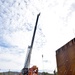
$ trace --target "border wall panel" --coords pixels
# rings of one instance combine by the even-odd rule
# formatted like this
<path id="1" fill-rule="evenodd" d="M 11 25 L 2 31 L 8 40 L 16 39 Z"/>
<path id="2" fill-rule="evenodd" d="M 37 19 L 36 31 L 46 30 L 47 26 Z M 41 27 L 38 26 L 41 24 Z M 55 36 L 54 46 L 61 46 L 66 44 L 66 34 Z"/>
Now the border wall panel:
<path id="1" fill-rule="evenodd" d="M 75 75 L 75 38 L 73 39 L 63 46 L 56 51 L 56 55 L 57 65 L 58 75 Z"/>

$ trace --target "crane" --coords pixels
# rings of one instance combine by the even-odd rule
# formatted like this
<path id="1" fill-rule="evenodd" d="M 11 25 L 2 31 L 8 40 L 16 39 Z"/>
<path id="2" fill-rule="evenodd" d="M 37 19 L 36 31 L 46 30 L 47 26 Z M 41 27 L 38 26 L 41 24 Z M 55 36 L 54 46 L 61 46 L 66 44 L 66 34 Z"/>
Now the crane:
<path id="1" fill-rule="evenodd" d="M 34 66 L 30 68 L 30 62 L 31 54 L 34 42 L 35 35 L 37 27 L 38 21 L 40 14 L 40 12 L 37 16 L 37 17 L 34 29 L 33 35 L 31 43 L 30 47 L 29 45 L 28 48 L 26 58 L 25 62 L 24 67 L 21 72 L 22 75 L 33 75 L 34 72 L 35 74 L 38 75 L 38 67 L 36 66 Z"/>

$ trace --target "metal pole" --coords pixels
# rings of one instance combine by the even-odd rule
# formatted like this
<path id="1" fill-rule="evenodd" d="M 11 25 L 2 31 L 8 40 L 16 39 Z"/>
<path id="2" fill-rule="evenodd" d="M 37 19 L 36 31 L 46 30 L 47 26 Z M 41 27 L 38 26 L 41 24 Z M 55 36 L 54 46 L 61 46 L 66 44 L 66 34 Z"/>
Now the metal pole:
<path id="1" fill-rule="evenodd" d="M 42 54 L 42 59 L 43 71 L 42 75 L 44 75 L 44 65 L 43 60 L 43 56 Z"/>

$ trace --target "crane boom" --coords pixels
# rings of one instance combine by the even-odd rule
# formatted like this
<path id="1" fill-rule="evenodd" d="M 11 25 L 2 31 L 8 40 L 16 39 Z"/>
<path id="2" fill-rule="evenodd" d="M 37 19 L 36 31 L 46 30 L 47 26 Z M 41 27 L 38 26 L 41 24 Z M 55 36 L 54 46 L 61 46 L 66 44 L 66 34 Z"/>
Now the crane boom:
<path id="1" fill-rule="evenodd" d="M 30 47 L 29 45 L 28 48 L 26 59 L 25 61 L 24 68 L 22 70 L 22 74 L 24 75 L 25 73 L 26 72 L 27 72 L 30 66 L 30 62 L 31 54 L 33 46 L 35 35 L 37 27 L 38 20 L 40 15 L 40 12 L 37 16 L 37 17 L 34 29 L 33 35 L 31 43 Z"/>
<path id="2" fill-rule="evenodd" d="M 31 44 L 31 49 L 33 46 L 34 40 L 37 27 L 38 20 L 40 15 L 40 12 L 37 16 L 36 22 L 35 25 L 34 31 Z"/>
<path id="3" fill-rule="evenodd" d="M 40 12 L 37 16 L 37 17 L 34 29 L 33 35 L 31 43 L 31 46 L 28 46 L 28 52 L 26 58 L 25 65 L 24 66 L 25 68 L 29 68 L 30 64 L 30 59 L 33 46 L 35 35 L 37 27 L 38 20 L 40 15 Z"/>

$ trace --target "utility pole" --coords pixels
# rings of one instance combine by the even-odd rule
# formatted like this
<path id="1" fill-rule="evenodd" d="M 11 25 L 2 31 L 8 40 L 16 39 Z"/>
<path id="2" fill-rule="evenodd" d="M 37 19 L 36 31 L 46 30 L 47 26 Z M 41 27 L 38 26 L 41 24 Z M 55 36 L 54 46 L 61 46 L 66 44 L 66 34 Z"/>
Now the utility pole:
<path id="1" fill-rule="evenodd" d="M 42 75 L 44 75 L 44 68 L 43 57 L 43 53 L 42 56 L 42 66 L 43 64 L 42 68 L 43 66 L 43 71 Z"/>

